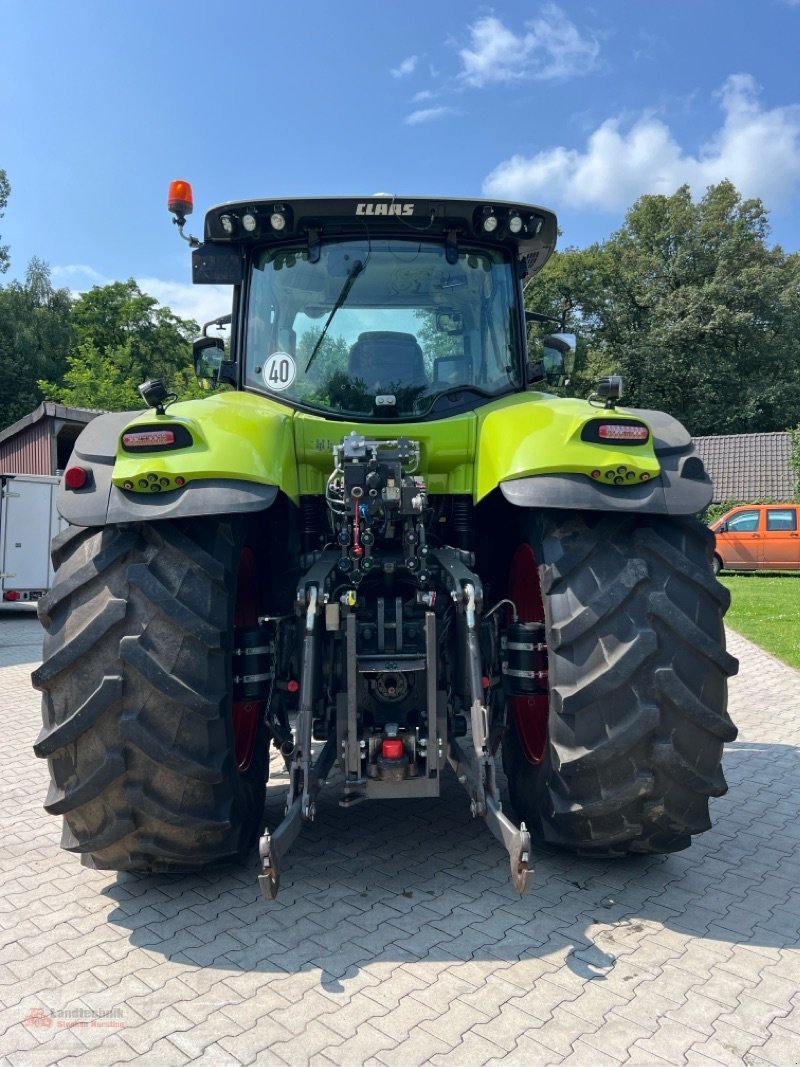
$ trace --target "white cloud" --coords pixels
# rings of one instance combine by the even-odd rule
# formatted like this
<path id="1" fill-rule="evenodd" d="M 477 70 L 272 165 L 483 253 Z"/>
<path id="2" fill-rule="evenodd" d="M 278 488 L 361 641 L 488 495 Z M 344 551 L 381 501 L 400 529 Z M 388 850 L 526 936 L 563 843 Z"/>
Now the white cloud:
<path id="1" fill-rule="evenodd" d="M 446 106 L 440 106 L 415 111 L 408 115 L 405 120 L 406 124 L 413 125 L 438 120 L 450 114 L 454 113 L 454 109 Z"/>
<path id="2" fill-rule="evenodd" d="M 463 66 L 460 79 L 470 86 L 479 87 L 492 83 L 504 83 L 522 80 L 553 80 L 587 73 L 595 67 L 599 52 L 599 45 L 595 39 L 582 36 L 576 27 L 555 4 L 546 4 L 536 19 L 526 22 L 524 32 L 517 34 L 495 16 L 483 16 L 469 27 L 471 45 L 459 51 Z"/>
<path id="3" fill-rule="evenodd" d="M 231 312 L 232 298 L 232 287 L 220 285 L 196 285 L 144 277 L 136 279 L 141 290 L 156 298 L 161 304 L 168 307 L 181 318 L 194 320 L 200 324 Z"/>
<path id="4" fill-rule="evenodd" d="M 193 320 L 201 324 L 231 312 L 232 290 L 230 286 L 214 285 L 196 285 L 148 277 L 135 279 L 141 291 L 153 297 L 162 305 L 168 307 L 180 318 Z M 85 263 L 52 267 L 51 274 L 55 285 L 67 287 L 75 297 L 95 286 L 107 285 L 121 279 L 111 279 Z"/>
<path id="5" fill-rule="evenodd" d="M 81 264 L 73 264 L 64 266 L 54 266 L 51 270 L 52 281 L 57 285 L 82 292 L 96 285 L 102 286 L 110 283 L 114 280 L 99 273 L 92 266 Z"/>
<path id="6" fill-rule="evenodd" d="M 408 76 L 414 72 L 417 64 L 417 55 L 412 55 L 403 60 L 398 67 L 391 70 L 392 77 L 399 79 Z"/>
<path id="7" fill-rule="evenodd" d="M 555 3 L 544 3 L 538 17 L 525 23 L 521 33 L 515 32 L 494 15 L 483 16 L 468 26 L 469 46 L 458 49 L 461 67 L 457 73 L 442 78 L 434 90 L 422 89 L 412 96 L 412 104 L 430 103 L 430 106 L 412 111 L 404 120 L 409 126 L 430 122 L 458 112 L 454 107 L 432 105 L 435 100 L 453 99 L 469 88 L 480 88 L 492 83 L 514 83 L 524 80 L 554 80 L 584 74 L 596 68 L 600 45 L 593 37 L 583 36 Z M 418 56 L 410 56 L 390 73 L 396 78 L 401 78 L 416 70 Z M 438 71 L 431 66 L 429 73 L 432 79 L 439 80 Z M 447 43 L 452 47 L 459 48 L 457 42 L 450 36 Z"/>
<path id="8" fill-rule="evenodd" d="M 772 208 L 788 202 L 800 187 L 800 104 L 766 110 L 761 107 L 756 83 L 749 74 L 736 74 L 728 78 L 717 95 L 724 115 L 723 123 L 696 155 L 689 154 L 680 146 L 667 125 L 653 114 L 644 114 L 626 128 L 622 117 L 609 118 L 590 135 L 584 151 L 558 146 L 527 157 L 518 154 L 500 163 L 483 181 L 484 194 L 515 199 L 545 200 L 579 208 L 592 207 L 612 211 L 624 209 L 644 193 L 673 193 L 681 184 L 688 183 L 696 194 L 724 179 L 730 179 L 743 195 L 760 197 Z"/>

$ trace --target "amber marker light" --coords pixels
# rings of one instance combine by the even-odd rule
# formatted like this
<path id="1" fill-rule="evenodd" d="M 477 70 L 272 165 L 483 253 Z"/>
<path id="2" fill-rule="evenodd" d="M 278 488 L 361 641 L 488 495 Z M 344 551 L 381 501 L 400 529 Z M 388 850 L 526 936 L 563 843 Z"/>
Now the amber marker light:
<path id="1" fill-rule="evenodd" d="M 184 216 L 192 213 L 193 209 L 193 197 L 192 186 L 188 181 L 182 180 L 175 180 L 170 183 L 168 197 L 168 208 L 170 212 L 180 216 Z"/>

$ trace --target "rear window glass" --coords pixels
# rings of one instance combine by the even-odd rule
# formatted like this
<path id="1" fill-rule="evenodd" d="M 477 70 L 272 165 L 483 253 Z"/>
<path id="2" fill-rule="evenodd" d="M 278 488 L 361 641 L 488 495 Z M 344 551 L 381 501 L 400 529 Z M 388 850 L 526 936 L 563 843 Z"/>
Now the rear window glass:
<path id="1" fill-rule="evenodd" d="M 757 530 L 759 522 L 759 512 L 756 510 L 739 513 L 728 519 L 726 525 L 728 530 L 733 531 L 740 531 L 744 532 Z"/>
<path id="2" fill-rule="evenodd" d="M 797 530 L 797 516 L 796 509 L 792 508 L 784 509 L 767 509 L 767 530 L 774 531 L 793 531 Z"/>

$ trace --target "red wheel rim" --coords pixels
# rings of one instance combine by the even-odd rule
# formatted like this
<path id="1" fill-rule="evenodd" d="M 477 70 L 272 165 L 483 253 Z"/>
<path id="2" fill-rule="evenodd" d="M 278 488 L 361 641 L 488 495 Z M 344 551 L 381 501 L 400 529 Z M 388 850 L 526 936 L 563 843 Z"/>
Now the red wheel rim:
<path id="1" fill-rule="evenodd" d="M 240 772 L 248 769 L 254 753 L 261 719 L 267 702 L 263 701 L 233 701 L 232 713 L 236 761 Z M 251 549 L 246 547 L 242 551 L 238 575 L 234 627 L 240 627 L 258 625 L 258 620 L 255 559 Z"/>
<path id="2" fill-rule="evenodd" d="M 533 764 L 542 764 L 548 744 L 549 693 L 528 696 L 511 696 L 507 698 L 525 756 Z M 543 621 L 544 610 L 536 556 L 531 546 L 525 542 L 518 546 L 512 560 L 509 578 L 508 595 L 515 605 L 521 622 Z"/>

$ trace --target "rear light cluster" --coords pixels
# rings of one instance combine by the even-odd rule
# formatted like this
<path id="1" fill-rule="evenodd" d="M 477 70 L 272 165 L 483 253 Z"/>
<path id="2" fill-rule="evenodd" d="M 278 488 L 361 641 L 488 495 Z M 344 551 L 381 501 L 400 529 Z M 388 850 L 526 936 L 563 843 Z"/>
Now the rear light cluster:
<path id="1" fill-rule="evenodd" d="M 650 432 L 648 426 L 639 421 L 608 418 L 606 419 L 593 419 L 585 424 L 581 433 L 581 440 L 598 443 L 612 443 L 616 445 L 641 445 L 647 443 L 650 439 Z"/>
<path id="2" fill-rule="evenodd" d="M 21 600 L 21 595 L 18 591 L 14 590 L 9 590 L 4 593 L 3 596 L 4 601 L 15 602 Z"/>
<path id="3" fill-rule="evenodd" d="M 627 441 L 640 443 L 645 442 L 649 439 L 649 431 L 646 426 L 635 424 L 600 424 L 598 427 L 598 437 L 602 440 Z"/>
<path id="4" fill-rule="evenodd" d="M 156 430 L 152 431 L 130 432 L 123 435 L 123 445 L 127 448 L 161 446 L 174 444 L 175 440 L 175 434 L 173 430 Z"/>
<path id="5" fill-rule="evenodd" d="M 589 420 L 581 430 L 581 439 L 586 442 L 616 447 L 639 446 L 647 444 L 651 438 L 650 430 L 646 424 L 637 420 L 607 417 Z M 621 485 L 649 481 L 653 475 L 653 471 L 641 471 L 638 465 L 633 467 L 623 464 L 614 464 L 593 469 L 590 473 L 591 478 L 604 484 Z"/>
<path id="6" fill-rule="evenodd" d="M 643 482 L 650 480 L 651 476 L 648 472 L 639 472 L 629 469 L 626 465 L 621 465 L 604 471 L 600 469 L 595 469 L 591 471 L 591 477 L 596 480 L 601 480 L 606 481 L 612 484 L 619 485 L 630 483 L 636 480 Z"/>
<path id="7" fill-rule="evenodd" d="M 176 423 L 168 426 L 153 424 L 149 425 L 141 424 L 125 431 L 122 436 L 121 441 L 122 448 L 125 452 L 136 453 L 170 451 L 193 446 L 194 442 L 190 432 L 185 426 Z"/>
<path id="8" fill-rule="evenodd" d="M 162 473 L 150 472 L 133 479 L 127 479 L 122 484 L 122 488 L 128 491 L 151 492 L 156 493 L 182 487 L 186 482 L 186 478 L 181 475 L 167 476 Z"/>

